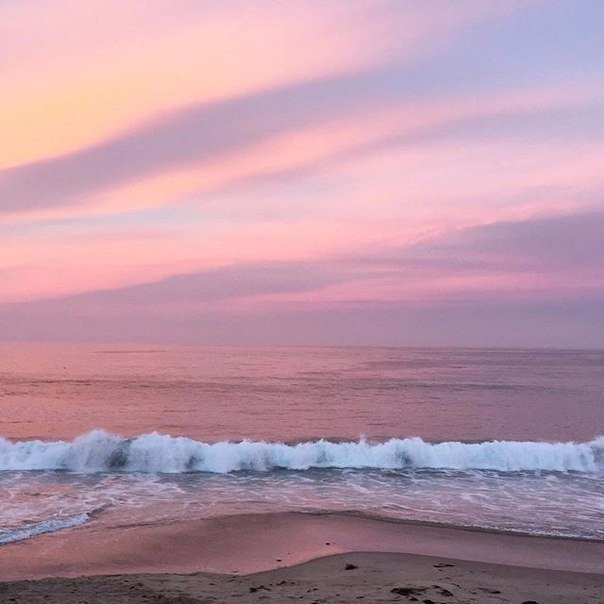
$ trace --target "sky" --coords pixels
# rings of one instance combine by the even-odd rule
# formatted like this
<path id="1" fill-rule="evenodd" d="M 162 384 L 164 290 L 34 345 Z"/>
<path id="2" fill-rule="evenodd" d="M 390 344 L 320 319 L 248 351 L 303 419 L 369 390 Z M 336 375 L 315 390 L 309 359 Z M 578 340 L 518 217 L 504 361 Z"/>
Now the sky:
<path id="1" fill-rule="evenodd" d="M 0 0 L 0 340 L 111 341 L 205 344 L 385 345 L 602 348 L 604 341 L 604 3 L 591 0 L 352 0 L 248 1 L 160 0 Z"/>

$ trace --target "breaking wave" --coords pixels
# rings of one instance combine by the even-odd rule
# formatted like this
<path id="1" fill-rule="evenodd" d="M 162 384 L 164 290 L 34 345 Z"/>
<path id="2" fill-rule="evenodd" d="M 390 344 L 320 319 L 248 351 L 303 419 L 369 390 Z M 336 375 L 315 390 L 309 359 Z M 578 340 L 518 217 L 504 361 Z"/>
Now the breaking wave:
<path id="1" fill-rule="evenodd" d="M 322 440 L 292 444 L 256 441 L 206 443 L 187 438 L 153 433 L 126 440 L 98 429 L 71 441 L 11 441 L 0 437 L 0 471 L 59 470 L 84 473 L 105 472 L 133 472 L 166 473 L 201 472 L 224 473 L 239 471 L 266 471 L 278 469 L 307 470 L 312 468 L 433 469 L 517 471 L 573 471 L 594 473 L 604 470 L 604 435 L 586 443 L 563 442 L 556 443 L 538 442 L 494 441 L 477 443 L 445 442 L 434 444 L 425 442 L 420 438 L 392 439 L 381 444 L 362 440 L 355 442 L 334 442 Z"/>

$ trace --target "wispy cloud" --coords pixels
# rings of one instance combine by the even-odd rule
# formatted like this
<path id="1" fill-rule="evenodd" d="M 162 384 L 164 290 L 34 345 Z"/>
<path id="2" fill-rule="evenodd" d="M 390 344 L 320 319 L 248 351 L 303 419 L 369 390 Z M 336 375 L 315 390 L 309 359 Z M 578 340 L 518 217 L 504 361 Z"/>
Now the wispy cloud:
<path id="1" fill-rule="evenodd" d="M 508 291 L 523 298 L 540 297 L 545 290 L 552 298 L 561 299 L 604 290 L 604 257 L 602 253 L 601 233 L 604 228 L 604 212 L 590 212 L 512 222 L 503 222 L 474 227 L 404 247 L 369 251 L 362 255 L 334 256 L 313 261 L 241 263 L 162 278 L 153 282 L 80 294 L 51 301 L 32 302 L 33 306 L 64 309 L 71 306 L 79 312 L 130 312 L 143 306 L 153 315 L 164 307 L 183 304 L 193 313 L 211 309 L 220 313 L 230 312 L 223 302 L 250 299 L 254 308 L 263 300 L 271 305 L 295 306 L 301 301 L 315 306 L 353 303 L 371 305 L 378 301 L 441 304 L 443 300 L 468 299 L 483 300 Z"/>
<path id="2" fill-rule="evenodd" d="M 470 228 L 426 240 L 416 244 L 358 256 L 339 255 L 313 262 L 243 265 L 183 278 L 198 293 L 187 300 L 201 303 L 215 299 L 252 298 L 254 308 L 259 297 L 267 298 L 270 304 L 325 304 L 329 306 L 352 303 L 363 305 L 382 301 L 429 305 L 455 300 L 495 300 L 504 291 L 508 297 L 537 301 L 544 297 L 559 301 L 604 293 L 604 259 L 601 234 L 604 230 L 604 213 L 594 211 L 588 213 L 551 216 L 518 221 L 498 222 Z M 265 289 L 254 290 L 250 286 L 261 282 Z M 150 293 L 142 285 L 140 290 L 125 290 Z M 237 283 L 240 287 L 229 288 L 229 283 Z M 154 299 L 153 295 L 145 295 L 144 300 Z M 179 291 L 167 285 L 168 290 Z"/>

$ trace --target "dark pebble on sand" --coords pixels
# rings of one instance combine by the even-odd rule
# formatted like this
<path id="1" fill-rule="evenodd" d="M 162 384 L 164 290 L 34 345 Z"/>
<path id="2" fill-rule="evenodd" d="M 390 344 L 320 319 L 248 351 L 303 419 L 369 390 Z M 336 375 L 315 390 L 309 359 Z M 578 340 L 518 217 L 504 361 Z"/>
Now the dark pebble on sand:
<path id="1" fill-rule="evenodd" d="M 436 568 L 440 568 L 453 567 L 455 566 L 452 564 L 444 563 L 441 563 L 433 565 L 435 569 Z"/>
<path id="2" fill-rule="evenodd" d="M 391 593 L 399 595 L 409 596 L 418 595 L 425 591 L 427 588 L 407 587 L 399 587 L 391 589 Z"/>
<path id="3" fill-rule="evenodd" d="M 345 570 L 353 570 L 358 568 L 359 567 L 355 565 L 350 563 L 347 563 L 345 566 Z"/>
<path id="4" fill-rule="evenodd" d="M 501 591 L 499 590 L 495 590 L 487 588 L 478 587 L 479 590 L 492 594 L 501 594 Z"/>

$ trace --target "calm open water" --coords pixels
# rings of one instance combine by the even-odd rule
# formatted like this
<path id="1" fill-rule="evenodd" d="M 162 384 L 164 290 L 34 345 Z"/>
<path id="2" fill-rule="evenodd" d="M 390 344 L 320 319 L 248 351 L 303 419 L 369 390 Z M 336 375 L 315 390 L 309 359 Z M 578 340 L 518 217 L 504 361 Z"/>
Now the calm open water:
<path id="1" fill-rule="evenodd" d="M 91 531 L 121 524 L 259 511 L 300 510 L 306 511 L 349 510 L 400 519 L 426 521 L 512 531 L 604 539 L 604 438 L 604 351 L 565 351 L 379 348 L 219 348 L 9 344 L 0 350 L 0 523 L 0 544 L 84 524 Z"/>

